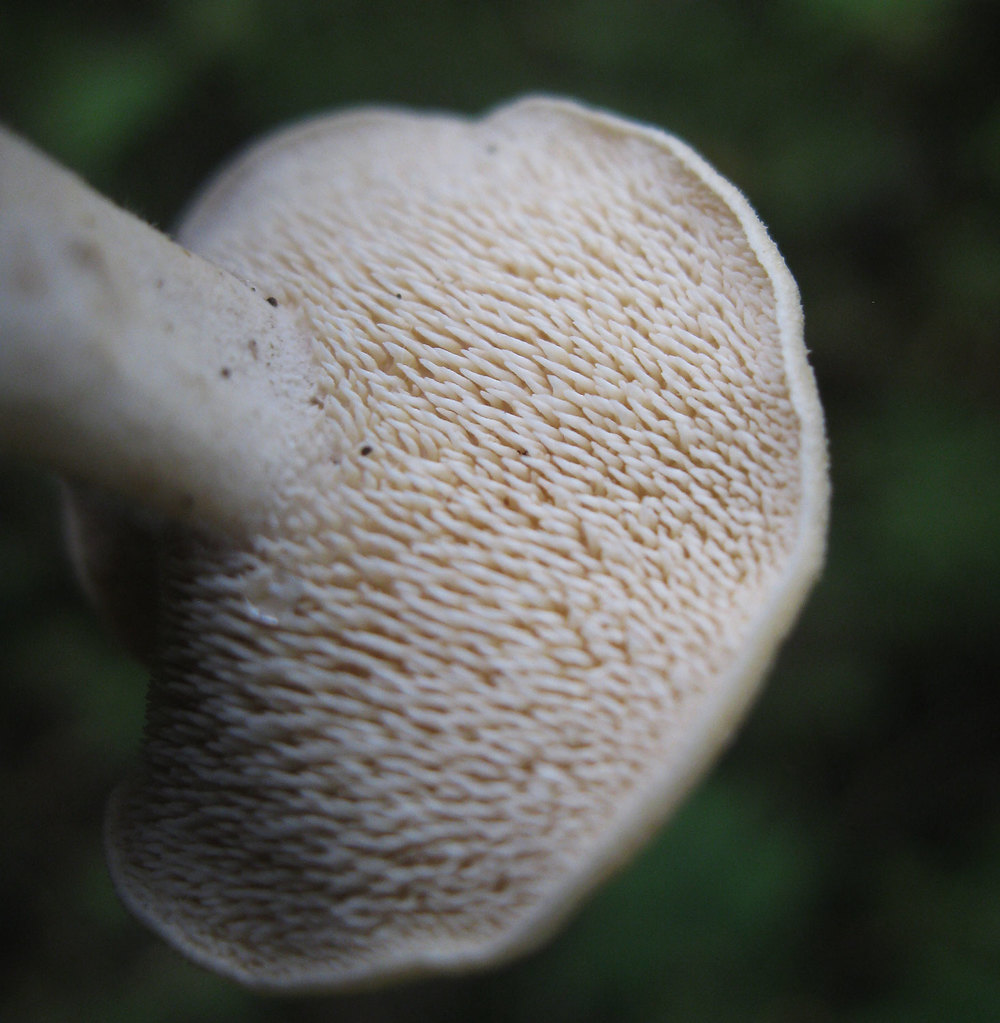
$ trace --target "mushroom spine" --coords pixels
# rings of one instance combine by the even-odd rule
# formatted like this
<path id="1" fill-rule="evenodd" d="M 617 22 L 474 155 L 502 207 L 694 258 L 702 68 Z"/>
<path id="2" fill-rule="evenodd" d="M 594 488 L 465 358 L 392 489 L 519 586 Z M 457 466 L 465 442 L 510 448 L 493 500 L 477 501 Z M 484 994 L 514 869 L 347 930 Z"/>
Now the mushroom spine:
<path id="1" fill-rule="evenodd" d="M 259 143 L 217 177 L 186 215 L 176 243 L 114 207 L 16 138 L 0 140 L 0 446 L 44 462 L 87 488 L 76 500 L 78 561 L 90 590 L 150 664 L 148 723 L 140 765 L 110 802 L 107 852 L 119 894 L 137 915 L 198 963 L 265 990 L 338 989 L 407 975 L 478 967 L 532 947 L 657 827 L 732 733 L 822 564 L 828 490 L 822 416 L 804 348 L 798 291 L 778 252 L 744 198 L 684 144 L 666 133 L 564 100 L 529 97 L 475 120 L 370 108 L 312 120 Z M 136 546 L 157 566 L 155 599 L 139 623 L 122 614 L 116 579 Z M 127 545 L 114 539 L 133 507 L 153 512 Z"/>

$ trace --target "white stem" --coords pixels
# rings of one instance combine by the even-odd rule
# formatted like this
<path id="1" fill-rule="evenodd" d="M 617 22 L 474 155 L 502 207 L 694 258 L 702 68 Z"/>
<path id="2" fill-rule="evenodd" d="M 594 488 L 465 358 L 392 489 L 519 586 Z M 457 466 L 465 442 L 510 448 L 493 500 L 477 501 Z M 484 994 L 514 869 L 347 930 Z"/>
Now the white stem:
<path id="1" fill-rule="evenodd" d="M 22 141 L 0 130 L 0 452 L 45 463 L 62 475 L 87 481 L 165 514 L 229 529 L 244 529 L 267 509 L 294 438 L 313 424 L 306 392 L 310 356 L 308 344 L 285 311 L 271 307 L 263 293 L 178 245 L 137 218 L 112 205 L 74 176 Z"/>

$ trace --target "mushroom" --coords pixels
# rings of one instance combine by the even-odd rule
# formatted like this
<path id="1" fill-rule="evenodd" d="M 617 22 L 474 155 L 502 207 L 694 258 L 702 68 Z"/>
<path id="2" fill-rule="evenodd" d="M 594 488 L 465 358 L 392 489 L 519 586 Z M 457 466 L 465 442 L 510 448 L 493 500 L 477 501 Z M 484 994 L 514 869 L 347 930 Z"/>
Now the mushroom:
<path id="1" fill-rule="evenodd" d="M 261 990 L 339 989 L 422 973 L 480 967 L 532 948 L 654 831 L 732 734 L 821 566 L 828 497 L 824 433 L 793 280 L 747 200 L 683 143 L 665 133 L 562 100 L 531 97 L 474 120 L 371 108 L 315 119 L 261 142 L 222 173 L 186 214 L 177 244 L 111 206 L 35 152 L 8 138 L 2 151 L 0 438 L 75 480 L 76 557 L 90 590 L 151 666 L 146 733 L 140 767 L 112 798 L 106 825 L 109 866 L 121 897 L 138 916 L 195 961 Z"/>

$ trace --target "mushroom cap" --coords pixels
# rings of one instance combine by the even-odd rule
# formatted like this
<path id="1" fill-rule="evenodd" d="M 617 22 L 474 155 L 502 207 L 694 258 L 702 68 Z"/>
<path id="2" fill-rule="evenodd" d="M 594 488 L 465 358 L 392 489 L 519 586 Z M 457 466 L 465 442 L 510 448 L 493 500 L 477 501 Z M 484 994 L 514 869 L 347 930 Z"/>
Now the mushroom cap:
<path id="1" fill-rule="evenodd" d="M 188 214 L 180 241 L 278 300 L 313 340 L 312 401 L 327 412 L 321 427 L 299 439 L 294 477 L 259 536 L 232 542 L 178 528 L 163 539 L 160 609 L 142 764 L 111 801 L 106 832 L 113 877 L 129 907 L 192 958 L 242 982 L 265 989 L 331 989 L 487 964 L 532 947 L 656 828 L 729 736 L 798 610 L 822 560 L 827 500 L 825 441 L 794 282 L 748 202 L 683 143 L 665 133 L 563 101 L 534 97 L 474 119 L 370 109 L 313 120 L 261 143 L 224 172 Z"/>

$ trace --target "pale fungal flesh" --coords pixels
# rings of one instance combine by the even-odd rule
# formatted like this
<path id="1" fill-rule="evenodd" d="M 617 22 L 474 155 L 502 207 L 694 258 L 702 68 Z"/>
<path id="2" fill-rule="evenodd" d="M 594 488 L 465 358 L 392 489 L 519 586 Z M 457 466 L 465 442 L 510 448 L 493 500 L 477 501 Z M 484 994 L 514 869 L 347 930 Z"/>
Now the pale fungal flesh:
<path id="1" fill-rule="evenodd" d="M 245 282 L 204 261 L 83 185 L 78 179 L 0 126 L 0 450 L 47 464 L 65 476 L 85 481 L 172 517 L 212 522 L 230 531 L 244 532 L 268 506 L 271 489 L 281 481 L 287 439 L 309 428 L 318 413 L 304 398 L 308 346 L 286 317 Z"/>
<path id="2" fill-rule="evenodd" d="M 821 564 L 827 493 L 822 419 L 804 349 L 797 291 L 773 244 L 741 195 L 672 136 L 557 100 L 513 103 L 480 120 L 369 110 L 315 120 L 262 143 L 225 172 L 188 214 L 180 241 L 278 302 L 312 343 L 308 403 L 324 415 L 297 435 L 267 519 L 250 538 L 227 540 L 181 526 L 163 531 L 160 604 L 142 768 L 115 796 L 108 816 L 108 852 L 119 892 L 136 913 L 195 960 L 246 983 L 269 989 L 343 988 L 423 972 L 480 966 L 531 947 L 658 825 L 734 728 Z"/>

